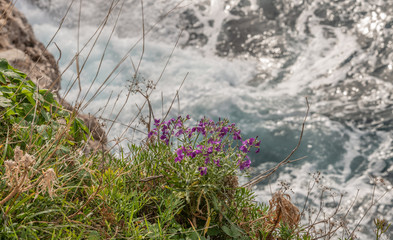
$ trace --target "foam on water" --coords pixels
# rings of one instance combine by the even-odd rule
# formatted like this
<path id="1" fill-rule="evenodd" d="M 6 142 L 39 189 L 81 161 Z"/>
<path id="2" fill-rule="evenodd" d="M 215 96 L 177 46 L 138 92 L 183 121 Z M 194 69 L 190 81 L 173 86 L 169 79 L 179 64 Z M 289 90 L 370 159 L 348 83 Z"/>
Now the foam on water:
<path id="1" fill-rule="evenodd" d="M 239 60 L 228 60 L 212 55 L 205 57 L 198 50 L 188 49 L 176 49 L 157 87 L 158 91 L 151 97 L 153 105 L 161 111 L 161 92 L 164 93 L 164 108 L 165 110 L 188 72 L 186 83 L 180 92 L 181 108 L 191 110 L 203 106 L 211 110 L 214 116 L 227 116 L 228 105 L 217 108 L 220 103 L 228 102 L 237 105 L 237 99 L 244 99 L 251 88 L 244 83 L 255 74 L 255 64 Z M 94 100 L 94 104 L 88 105 L 87 110 L 92 113 L 103 110 L 108 98 L 111 94 L 114 96 L 106 108 L 111 109 L 115 102 L 124 103 L 127 96 L 126 91 L 117 98 L 119 91 L 126 90 L 127 83 L 132 77 L 134 73 L 131 60 L 137 64 L 141 54 L 141 43 L 130 52 L 129 56 L 116 73 L 109 77 L 105 90 Z M 170 55 L 175 43 L 147 41 L 142 63 L 139 70 L 141 78 L 156 81 L 161 74 L 166 62 Z M 89 93 L 94 93 L 107 79 L 109 74 L 116 66 L 125 53 L 141 38 L 137 37 L 121 38 L 117 36 L 113 36 L 110 41 L 97 79 Z M 81 96 L 84 96 L 97 71 L 111 29 L 107 29 L 102 35 L 101 40 L 96 43 L 84 70 L 81 76 L 83 87 Z M 54 40 L 61 48 L 62 55 L 60 61 L 61 68 L 65 69 L 76 53 L 76 37 L 75 28 L 67 28 L 62 29 Z M 49 42 L 51 35 L 57 30 L 57 26 L 40 22 L 40 15 L 44 14 L 40 9 L 34 9 L 33 14 L 29 15 L 31 21 L 34 25 L 34 30 L 44 43 Z M 125 124 L 134 116 L 136 111 L 135 104 L 142 105 L 144 99 L 133 96 L 132 101 L 126 105 L 126 110 L 120 116 L 120 121 Z M 74 63 L 63 75 L 62 88 L 66 90 L 77 74 Z M 87 42 L 90 37 L 96 30 L 96 26 L 86 25 L 81 28 L 80 43 Z M 67 99 L 73 103 L 79 94 L 79 87 L 74 87 L 67 94 Z M 57 59 L 59 55 L 57 48 L 52 44 L 48 49 L 54 53 Z M 85 59 L 90 48 L 91 43 L 81 55 L 81 61 Z M 21 7 L 21 11 L 32 7 L 24 3 Z M 113 113 L 117 113 L 121 104 L 118 104 Z M 106 116 L 104 111 L 104 118 L 110 118 L 114 116 Z M 205 115 L 201 112 L 195 118 Z"/>
<path id="2" fill-rule="evenodd" d="M 274 4 L 270 1 L 199 1 L 185 1 L 165 19 L 161 18 L 179 2 L 144 0 L 146 31 L 159 22 L 146 38 L 145 50 L 138 78 L 156 81 L 160 75 L 180 33 L 180 28 L 184 28 L 177 47 L 151 99 L 158 119 L 162 117 L 161 103 L 167 110 L 184 77 L 189 73 L 180 93 L 180 114 L 191 114 L 195 120 L 203 116 L 214 118 L 225 117 L 238 124 L 247 136 L 259 135 L 262 140 L 262 150 L 260 155 L 252 156 L 254 161 L 252 175 L 258 174 L 286 157 L 297 144 L 304 115 L 306 111 L 304 96 L 308 95 L 311 103 L 311 111 L 301 146 L 293 158 L 308 156 L 303 160 L 286 166 L 270 178 L 270 183 L 262 183 L 255 188 L 259 200 L 266 202 L 270 199 L 270 192 L 280 188 L 279 181 L 289 182 L 294 192 L 293 197 L 299 206 L 303 206 L 309 184 L 313 179 L 309 173 L 320 171 L 324 177 L 320 182 L 321 188 L 310 195 L 312 206 L 318 207 L 322 185 L 333 187 L 333 193 L 347 192 L 342 205 L 343 209 L 350 207 L 359 189 L 354 208 L 352 226 L 367 209 L 373 190 L 376 196 L 382 196 L 393 180 L 393 150 L 392 91 L 388 54 L 379 50 L 378 45 L 386 39 L 385 33 L 389 15 L 379 6 L 372 8 L 366 0 L 361 4 L 348 0 L 340 2 L 313 1 L 307 4 L 302 1 L 278 1 L 279 10 L 267 12 Z M 85 102 L 105 83 L 105 89 L 87 105 L 86 111 L 112 120 L 127 99 L 128 87 L 134 73 L 132 61 L 136 66 L 141 55 L 141 18 L 140 1 L 131 0 L 125 2 L 115 33 L 111 38 L 98 75 L 97 70 L 122 1 L 118 6 L 92 52 L 81 75 L 82 97 L 92 87 Z M 58 27 L 58 23 L 70 2 L 61 0 L 39 1 L 41 9 L 31 5 L 25 0 L 18 0 L 17 7 L 25 13 L 41 41 L 47 44 Z M 77 23 L 79 2 L 76 1 L 63 27 L 54 41 L 61 49 L 60 69 L 65 70 L 77 51 Z M 80 46 L 88 40 L 104 17 L 111 1 L 83 1 Z M 132 95 L 109 135 L 109 139 L 121 136 L 131 141 L 132 130 L 123 135 L 124 128 L 134 118 L 138 106 L 142 106 L 144 98 Z M 390 191 L 369 213 L 362 224 L 371 227 L 373 217 L 382 215 L 393 222 L 393 213 L 389 210 L 393 205 L 393 196 Z M 68 91 L 77 74 L 75 63 L 63 74 L 62 87 L 68 101 L 75 102 L 79 93 L 78 83 Z M 329 196 L 324 204 L 326 211 L 333 211 L 337 204 L 337 197 Z M 369 180 L 374 177 L 384 177 L 386 186 L 374 188 Z M 58 58 L 60 53 L 52 43 L 48 49 Z M 108 76 L 125 55 L 125 60 L 113 75 Z M 88 57 L 89 46 L 80 55 L 81 62 Z M 363 239 L 371 230 L 365 226 L 359 236 Z M 241 33 L 250 26 L 250 34 L 243 39 Z M 353 12 L 354 25 L 348 18 L 346 11 Z M 178 115 L 178 107 L 176 103 L 172 113 Z M 386 46 L 393 48 L 393 44 L 386 42 Z M 165 97 L 162 104 L 161 94 Z M 127 53 L 139 41 L 138 45 Z M 91 84 L 97 74 L 97 80 Z"/>

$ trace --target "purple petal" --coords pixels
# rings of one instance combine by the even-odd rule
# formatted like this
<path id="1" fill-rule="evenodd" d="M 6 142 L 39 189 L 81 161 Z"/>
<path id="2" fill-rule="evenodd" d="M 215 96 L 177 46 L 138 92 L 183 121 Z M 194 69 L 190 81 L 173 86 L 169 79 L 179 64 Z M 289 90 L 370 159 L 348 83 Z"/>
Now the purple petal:
<path id="1" fill-rule="evenodd" d="M 176 152 L 178 156 L 183 155 L 183 148 L 180 148 L 176 150 Z"/>
<path id="2" fill-rule="evenodd" d="M 198 169 L 200 172 L 201 176 L 208 174 L 207 173 L 207 167 L 199 167 Z"/>
<path id="3" fill-rule="evenodd" d="M 213 160 L 215 164 L 219 167 L 221 167 L 220 163 L 220 159 L 216 159 L 218 160 Z"/>
<path id="4" fill-rule="evenodd" d="M 181 129 L 174 135 L 177 137 L 181 135 L 182 133 L 183 135 L 183 130 Z"/>
<path id="5" fill-rule="evenodd" d="M 234 133 L 233 135 L 233 139 L 236 140 L 241 140 L 240 131 L 239 129 L 239 131 Z"/>
<path id="6" fill-rule="evenodd" d="M 248 151 L 247 146 L 246 145 L 243 145 L 239 148 L 242 152 L 247 153 Z"/>
<path id="7" fill-rule="evenodd" d="M 194 151 L 196 154 L 199 154 L 203 152 L 199 149 L 198 149 Z"/>
<path id="8" fill-rule="evenodd" d="M 148 138 L 151 138 L 152 136 L 158 134 L 154 131 L 150 131 L 148 135 Z"/>
<path id="9" fill-rule="evenodd" d="M 213 147 L 209 147 L 207 151 L 208 154 L 211 154 L 213 151 Z"/>

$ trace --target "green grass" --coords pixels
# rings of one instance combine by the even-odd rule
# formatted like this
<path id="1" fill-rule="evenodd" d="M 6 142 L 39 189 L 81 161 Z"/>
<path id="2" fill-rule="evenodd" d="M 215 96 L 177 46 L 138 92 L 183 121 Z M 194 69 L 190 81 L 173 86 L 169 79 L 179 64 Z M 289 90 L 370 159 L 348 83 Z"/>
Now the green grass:
<path id="1" fill-rule="evenodd" d="M 82 120 L 75 118 L 76 114 L 65 111 L 48 90 L 38 90 L 34 83 L 26 79 L 26 75 L 11 67 L 3 58 L 0 62 L 0 113 L 2 120 L 0 132 L 0 150 L 2 154 L 0 165 L 0 199 L 1 203 L 0 234 L 2 238 L 41 239 L 147 239 L 151 238 L 164 239 L 245 239 L 254 238 L 262 233 L 260 227 L 265 222 L 257 219 L 268 215 L 268 207 L 255 203 L 253 193 L 247 189 L 236 187 L 237 179 L 232 173 L 228 176 L 220 174 L 222 178 L 233 178 L 235 182 L 234 186 L 222 184 L 224 179 L 212 179 L 208 181 L 199 181 L 203 177 L 198 174 L 191 178 L 192 182 L 185 181 L 173 165 L 173 153 L 168 146 L 159 141 L 138 145 L 130 144 L 126 154 L 113 155 L 109 152 L 96 152 L 89 155 L 81 154 L 89 137 L 89 132 Z M 231 196 L 225 194 L 229 188 L 233 188 Z"/>
<path id="2" fill-rule="evenodd" d="M 161 141 L 152 139 L 139 145 L 130 143 L 127 149 L 116 155 L 109 152 L 95 152 L 85 155 L 83 150 L 91 134 L 83 122 L 77 118 L 77 114 L 64 110 L 49 91 L 37 89 L 33 82 L 26 80 L 26 75 L 11 67 L 5 59 L 0 59 L 0 114 L 1 118 L 0 133 L 0 239 L 7 239 L 314 239 L 319 233 L 313 232 L 314 225 L 301 225 L 298 218 L 299 211 L 289 200 L 285 194 L 277 193 L 269 205 L 256 202 L 254 193 L 248 189 L 238 186 L 234 165 L 223 163 L 220 171 L 202 176 L 197 170 L 174 162 L 175 154 L 173 149 Z M 377 225 L 377 240 L 387 231 L 387 225 L 380 221 Z"/>

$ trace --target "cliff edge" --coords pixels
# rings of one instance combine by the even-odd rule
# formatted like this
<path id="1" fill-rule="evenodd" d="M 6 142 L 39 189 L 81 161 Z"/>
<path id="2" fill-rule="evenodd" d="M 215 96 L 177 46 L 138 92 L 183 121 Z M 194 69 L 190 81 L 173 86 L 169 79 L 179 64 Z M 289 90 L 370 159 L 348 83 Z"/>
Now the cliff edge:
<path id="1" fill-rule="evenodd" d="M 73 107 L 58 95 L 61 85 L 61 75 L 56 61 L 52 54 L 48 52 L 45 46 L 36 39 L 32 28 L 24 15 L 15 8 L 13 2 L 9 0 L 0 0 L 0 58 L 4 58 L 8 60 L 11 65 L 27 74 L 30 79 L 40 88 L 50 90 L 57 95 L 61 104 L 70 111 L 74 111 Z M 88 151 L 94 151 L 98 149 L 106 150 L 107 140 L 106 134 L 101 124 L 93 117 L 86 114 L 78 113 L 78 117 L 82 119 L 89 128 L 95 141 L 89 141 L 88 147 Z"/>

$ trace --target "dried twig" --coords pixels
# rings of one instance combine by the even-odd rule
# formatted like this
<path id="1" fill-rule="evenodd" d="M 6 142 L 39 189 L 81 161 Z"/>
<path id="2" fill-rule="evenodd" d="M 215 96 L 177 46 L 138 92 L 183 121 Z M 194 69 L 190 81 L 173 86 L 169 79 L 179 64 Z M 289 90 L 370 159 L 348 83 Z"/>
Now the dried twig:
<path id="1" fill-rule="evenodd" d="M 157 179 L 162 178 L 165 176 L 163 175 L 159 175 L 157 176 L 153 176 L 144 178 L 139 180 L 141 182 L 147 182 Z"/>
<path id="2" fill-rule="evenodd" d="M 276 172 L 278 168 L 282 166 L 291 162 L 290 157 L 296 152 L 299 147 L 300 146 L 304 131 L 305 123 L 306 122 L 310 107 L 308 100 L 306 96 L 307 109 L 305 117 L 302 126 L 301 132 L 298 143 L 296 146 L 288 156 L 274 167 L 262 173 L 255 177 L 245 184 L 240 187 L 250 188 L 249 189 L 251 188 L 263 180 L 270 176 L 275 172 Z"/>

